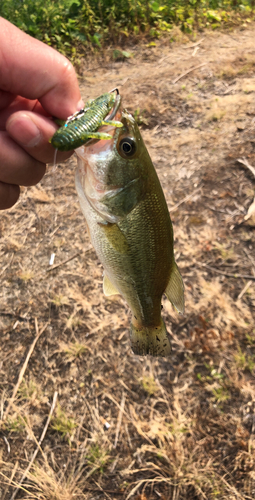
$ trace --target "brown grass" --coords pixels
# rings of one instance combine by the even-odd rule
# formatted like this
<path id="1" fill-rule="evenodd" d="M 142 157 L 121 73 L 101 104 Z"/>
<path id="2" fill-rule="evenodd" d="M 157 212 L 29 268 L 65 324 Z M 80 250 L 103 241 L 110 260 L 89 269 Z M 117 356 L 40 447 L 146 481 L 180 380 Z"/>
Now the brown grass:
<path id="1" fill-rule="evenodd" d="M 102 292 L 102 268 L 90 243 L 77 201 L 74 185 L 75 158 L 57 167 L 54 194 L 51 168 L 39 186 L 23 190 L 20 200 L 12 209 L 1 214 L 0 225 L 1 279 L 0 336 L 0 417 L 1 421 L 0 454 L 0 500 L 10 500 L 31 460 L 49 415 L 54 392 L 58 391 L 58 402 L 37 456 L 16 498 L 43 500 L 147 499 L 178 500 L 250 500 L 255 496 L 254 384 L 255 364 L 255 281 L 246 290 L 247 279 L 229 277 L 228 273 L 255 276 L 254 228 L 246 224 L 245 216 L 254 196 L 254 180 L 250 171 L 235 160 L 244 157 L 255 167 L 254 138 L 255 107 L 253 103 L 254 27 L 243 31 L 206 34 L 196 53 L 183 42 L 170 47 L 165 40 L 155 48 L 135 47 L 132 62 L 102 62 L 103 68 L 93 66 L 93 61 L 88 61 L 82 82 L 84 99 L 91 98 L 124 82 L 121 92 L 127 108 L 145 118 L 142 128 L 144 138 L 156 167 L 166 196 L 174 226 L 176 258 L 184 278 L 186 298 L 186 314 L 182 317 L 175 313 L 167 299 L 163 297 L 163 315 L 172 338 L 173 352 L 169 359 L 139 358 L 131 352 L 129 338 L 130 312 L 121 297 L 105 298 Z M 173 81 L 190 68 L 204 62 L 208 64 L 187 75 L 174 85 Z M 35 337 L 45 327 L 28 359 L 29 349 Z M 56 269 L 49 271 L 50 254 L 54 252 Z M 26 357 L 29 362 L 22 373 Z"/>

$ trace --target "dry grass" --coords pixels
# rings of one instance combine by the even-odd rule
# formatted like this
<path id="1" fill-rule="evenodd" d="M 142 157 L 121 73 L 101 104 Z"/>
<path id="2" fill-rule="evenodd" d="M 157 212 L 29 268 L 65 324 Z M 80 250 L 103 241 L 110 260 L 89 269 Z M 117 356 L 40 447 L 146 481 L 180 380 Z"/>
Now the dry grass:
<path id="1" fill-rule="evenodd" d="M 0 441 L 0 500 L 10 500 L 26 469 L 31 466 L 16 498 L 43 500 L 147 499 L 178 500 L 250 500 L 255 496 L 255 382 L 255 282 L 245 289 L 248 280 L 227 275 L 255 275 L 254 228 L 245 223 L 245 216 L 254 196 L 254 180 L 250 171 L 235 161 L 243 156 L 255 167 L 254 138 L 255 107 L 253 103 L 254 29 L 244 31 L 206 34 L 196 53 L 183 42 L 169 50 L 169 43 L 163 40 L 157 48 L 134 47 L 132 63 L 101 62 L 106 67 L 93 69 L 93 62 L 88 61 L 84 78 L 84 98 L 93 97 L 124 82 L 122 90 L 126 106 L 143 120 L 143 135 L 161 180 L 174 225 L 176 257 L 184 279 L 186 294 L 186 313 L 183 318 L 175 313 L 167 299 L 163 297 L 163 315 L 172 338 L 173 352 L 169 359 L 139 358 L 131 352 L 128 333 L 130 313 L 121 297 L 104 298 L 102 291 L 102 269 L 90 244 L 74 189 L 74 159 L 57 167 L 54 196 L 51 168 L 40 185 L 23 191 L 21 199 L 11 210 L 2 213 L 0 222 L 1 284 L 0 326 L 1 330 L 0 379 L 1 394 L 0 403 L 1 434 Z M 58 403 L 39 447 L 39 441 L 48 419 L 54 392 L 58 391 Z M 172 85 L 172 81 L 191 67 L 204 62 L 209 63 Z M 55 253 L 55 269 L 49 270 L 50 253 Z M 37 332 L 41 333 L 31 350 Z M 36 460 L 31 462 L 33 455 L 38 448 Z"/>

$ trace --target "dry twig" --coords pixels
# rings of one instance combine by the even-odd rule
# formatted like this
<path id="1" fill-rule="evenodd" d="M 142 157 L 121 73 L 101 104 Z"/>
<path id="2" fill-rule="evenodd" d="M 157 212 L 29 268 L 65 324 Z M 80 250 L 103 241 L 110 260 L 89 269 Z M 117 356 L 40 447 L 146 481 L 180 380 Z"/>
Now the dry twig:
<path id="1" fill-rule="evenodd" d="M 181 79 L 185 76 L 197 69 L 198 69 L 203 66 L 209 63 L 205 62 L 201 64 L 193 67 L 188 70 L 184 73 L 183 73 L 178 77 L 174 80 L 173 79 L 172 84 L 175 84 Z"/>
<path id="2" fill-rule="evenodd" d="M 246 284 L 242 290 L 239 294 L 237 298 L 237 300 L 240 300 L 246 292 L 250 286 L 251 286 L 252 282 L 250 279 Z"/>
<path id="3" fill-rule="evenodd" d="M 81 252 L 77 252 L 77 253 L 67 259 L 56 265 L 52 267 L 52 266 L 47 269 L 46 272 L 50 272 L 64 265 L 70 261 L 74 259 L 83 253 Z M 91 246 L 84 252 L 84 256 L 86 254 L 94 248 Z"/>
<path id="4" fill-rule="evenodd" d="M 185 49 L 187 49 L 194 48 L 200 45 L 204 40 L 204 38 L 201 39 L 197 42 L 187 46 L 182 47 Z"/>
<path id="5" fill-rule="evenodd" d="M 72 256 L 58 264 L 54 266 L 52 266 L 46 270 L 46 272 L 50 272 L 60 267 L 61 266 L 65 265 L 65 264 L 79 256 L 81 253 L 82 252 L 77 252 L 76 254 Z"/>
<path id="6" fill-rule="evenodd" d="M 188 195 L 172 207 L 169 208 L 169 212 L 172 212 L 178 209 L 180 205 L 181 205 L 190 199 L 198 192 L 202 189 L 201 188 L 200 186 L 199 188 L 195 189 L 192 193 Z"/>
<path id="7" fill-rule="evenodd" d="M 219 274 L 226 276 L 226 277 L 241 278 L 255 281 L 255 276 L 241 274 L 233 273 L 228 273 L 219 270 L 206 264 L 202 263 L 201 264 L 197 263 L 200 267 L 204 267 L 209 269 Z"/>
<path id="8" fill-rule="evenodd" d="M 255 178 L 255 168 L 251 166 L 245 158 L 239 158 L 241 159 L 237 159 L 237 161 L 245 166 L 253 173 L 253 174 Z"/>

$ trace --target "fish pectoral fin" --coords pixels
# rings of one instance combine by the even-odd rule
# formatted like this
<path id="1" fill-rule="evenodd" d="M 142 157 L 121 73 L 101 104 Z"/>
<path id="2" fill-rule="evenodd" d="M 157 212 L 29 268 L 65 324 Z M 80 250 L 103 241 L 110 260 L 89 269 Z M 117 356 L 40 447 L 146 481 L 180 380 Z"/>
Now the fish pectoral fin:
<path id="1" fill-rule="evenodd" d="M 183 314 L 184 312 L 185 307 L 184 300 L 184 287 L 182 278 L 176 263 L 174 262 L 169 281 L 165 291 L 165 293 L 172 304 L 177 310 L 179 312 Z"/>
<path id="2" fill-rule="evenodd" d="M 108 222 L 104 223 L 98 222 L 98 225 L 103 229 L 104 233 L 108 240 L 108 241 L 113 248 L 118 252 L 122 254 L 127 253 L 129 246 L 127 240 L 125 236 L 122 232 L 117 224 Z"/>
<path id="3" fill-rule="evenodd" d="M 103 291 L 105 295 L 105 296 L 109 296 L 119 294 L 119 292 L 114 286 L 107 276 L 108 275 L 104 275 L 103 282 Z"/>
<path id="4" fill-rule="evenodd" d="M 125 186 L 116 190 L 115 192 L 107 194 L 101 199 L 101 203 L 105 205 L 110 214 L 114 214 L 116 216 L 123 217 L 132 211 L 141 199 L 144 191 L 144 187 L 143 182 L 140 178 L 136 178 L 131 181 Z"/>

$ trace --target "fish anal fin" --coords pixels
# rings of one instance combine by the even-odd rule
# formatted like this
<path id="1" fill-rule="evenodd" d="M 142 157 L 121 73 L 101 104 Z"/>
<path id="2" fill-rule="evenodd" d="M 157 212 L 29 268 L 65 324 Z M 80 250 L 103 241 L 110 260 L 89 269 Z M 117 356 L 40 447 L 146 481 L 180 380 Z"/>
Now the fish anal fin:
<path id="1" fill-rule="evenodd" d="M 103 291 L 105 295 L 106 296 L 110 296 L 119 294 L 119 292 L 114 286 L 107 276 L 108 275 L 104 275 L 103 282 Z"/>
<path id="2" fill-rule="evenodd" d="M 185 309 L 184 296 L 184 287 L 182 278 L 178 268 L 175 262 L 174 262 L 171 273 L 169 281 L 165 291 L 165 293 L 172 304 L 177 310 L 179 312 L 183 314 Z"/>

